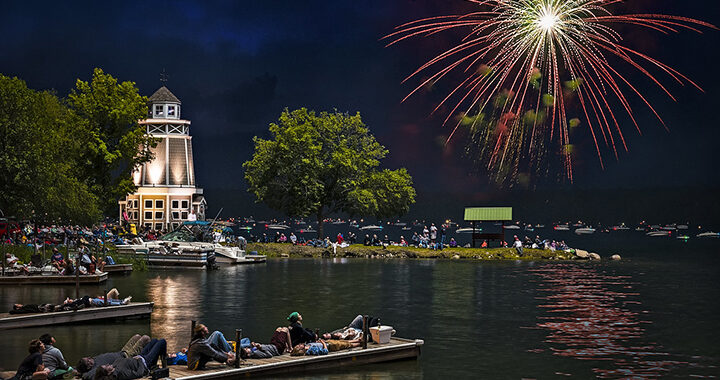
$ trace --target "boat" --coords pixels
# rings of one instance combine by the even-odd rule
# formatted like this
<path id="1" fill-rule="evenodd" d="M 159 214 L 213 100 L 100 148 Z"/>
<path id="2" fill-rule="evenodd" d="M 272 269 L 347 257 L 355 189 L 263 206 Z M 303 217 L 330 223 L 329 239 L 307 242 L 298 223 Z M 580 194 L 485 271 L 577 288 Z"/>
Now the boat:
<path id="1" fill-rule="evenodd" d="M 667 225 L 662 227 L 661 226 L 661 230 L 670 231 L 674 231 L 678 228 L 674 225 Z"/>
<path id="2" fill-rule="evenodd" d="M 697 235 L 696 235 L 697 237 L 710 238 L 716 238 L 720 237 L 720 233 L 712 232 L 704 232 Z"/>
<path id="3" fill-rule="evenodd" d="M 299 230 L 299 233 L 317 233 L 317 231 L 312 229 L 313 228 L 309 228 L 307 229 L 303 229 Z"/>
<path id="4" fill-rule="evenodd" d="M 653 230 L 655 231 L 650 231 L 646 233 L 647 236 L 654 237 L 663 237 L 670 236 L 671 233 L 669 231 Z"/>
<path id="5" fill-rule="evenodd" d="M 686 241 L 690 239 L 690 236 L 686 235 L 679 235 L 675 238 L 682 240 L 685 240 Z"/>
<path id="6" fill-rule="evenodd" d="M 545 228 L 545 225 L 543 224 L 536 224 L 535 227 L 535 229 L 541 229 Z"/>
<path id="7" fill-rule="evenodd" d="M 401 228 L 401 230 L 406 231 L 408 231 L 412 229 L 412 228 L 408 226 L 405 226 Z"/>
<path id="8" fill-rule="evenodd" d="M 346 222 L 341 220 L 337 220 L 335 221 L 334 221 L 330 224 L 336 225 L 345 224 Z"/>
<path id="9" fill-rule="evenodd" d="M 368 225 L 361 227 L 358 229 L 365 231 L 379 231 L 383 229 L 383 227 L 378 225 Z"/>
<path id="10" fill-rule="evenodd" d="M 625 223 L 621 223 L 621 224 L 617 226 L 613 226 L 612 229 L 615 230 L 619 231 L 623 230 L 627 230 L 631 229 L 624 224 Z"/>
<path id="11" fill-rule="evenodd" d="M 511 229 L 516 230 L 520 229 L 520 226 L 516 225 L 512 224 L 514 225 L 504 225 L 503 228 L 506 229 Z"/>
<path id="12" fill-rule="evenodd" d="M 480 228 L 476 228 L 474 229 L 471 227 L 467 228 L 460 228 L 455 231 L 455 232 L 459 234 L 466 233 L 480 232 L 483 230 Z"/>
<path id="13" fill-rule="evenodd" d="M 680 230 L 686 230 L 688 229 L 688 225 L 680 224 L 682 225 L 677 225 L 677 229 Z"/>
<path id="14" fill-rule="evenodd" d="M 643 232 L 646 230 L 644 227 L 638 227 L 634 229 L 636 230 L 634 231 Z"/>
<path id="15" fill-rule="evenodd" d="M 239 237 L 239 246 L 220 244 L 226 240 L 223 234 L 231 231 L 227 223 L 214 223 L 206 221 L 189 221 L 183 223 L 178 229 L 165 235 L 159 240 L 145 242 L 138 238 L 134 239 L 135 244 L 117 245 L 118 253 L 126 255 L 144 255 L 149 265 L 161 267 L 207 268 L 212 268 L 215 263 L 243 264 L 265 262 L 267 257 L 260 255 L 246 255 L 244 247 L 246 243 L 245 238 Z"/>
<path id="16" fill-rule="evenodd" d="M 286 230 L 290 228 L 290 227 L 284 224 L 269 224 L 265 227 L 268 229 L 275 230 Z"/>
<path id="17" fill-rule="evenodd" d="M 574 233 L 580 235 L 587 235 L 595 233 L 596 230 L 594 228 L 586 227 L 583 227 L 575 229 Z"/>
<path id="18" fill-rule="evenodd" d="M 554 227 L 554 230 L 559 231 L 569 231 L 570 229 L 568 225 L 566 224 L 559 224 Z"/>

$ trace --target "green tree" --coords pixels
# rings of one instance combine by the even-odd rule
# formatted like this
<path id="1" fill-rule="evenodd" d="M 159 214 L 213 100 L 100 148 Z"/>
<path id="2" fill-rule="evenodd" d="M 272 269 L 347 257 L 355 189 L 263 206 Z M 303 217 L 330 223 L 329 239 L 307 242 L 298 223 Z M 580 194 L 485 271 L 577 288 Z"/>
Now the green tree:
<path id="1" fill-rule="evenodd" d="M 257 200 L 292 217 L 318 216 L 318 237 L 323 237 L 323 216 L 333 212 L 344 212 L 354 215 L 373 215 L 377 217 L 387 217 L 405 214 L 414 201 L 415 195 L 411 177 L 405 169 L 393 170 L 379 170 L 378 166 L 388 152 L 368 131 L 358 112 L 355 116 L 337 112 L 319 114 L 302 108 L 291 112 L 285 109 L 280 116 L 278 123 L 270 123 L 271 140 L 254 137 L 255 151 L 252 159 L 244 163 L 245 177 L 249 185 L 249 191 L 256 195 Z"/>
<path id="2" fill-rule="evenodd" d="M 23 80 L 0 75 L 0 207 L 6 215 L 43 220 L 65 219 L 86 223 L 94 222 L 100 215 L 95 196 L 81 179 L 82 169 L 78 163 L 81 158 L 87 136 L 82 122 L 53 94 L 47 91 L 39 92 L 28 88 Z"/>
<path id="3" fill-rule="evenodd" d="M 85 179 L 99 199 L 101 210 L 105 212 L 113 212 L 117 206 L 117 200 L 136 190 L 131 173 L 142 164 L 151 161 L 153 157 L 150 148 L 157 144 L 153 138 L 145 134 L 145 129 L 137 122 L 147 116 L 147 98 L 140 95 L 134 82 L 127 81 L 120 83 L 113 77 L 96 67 L 91 81 L 87 82 L 77 79 L 76 86 L 69 95 L 68 105 L 84 122 L 88 135 L 84 157 Z"/>

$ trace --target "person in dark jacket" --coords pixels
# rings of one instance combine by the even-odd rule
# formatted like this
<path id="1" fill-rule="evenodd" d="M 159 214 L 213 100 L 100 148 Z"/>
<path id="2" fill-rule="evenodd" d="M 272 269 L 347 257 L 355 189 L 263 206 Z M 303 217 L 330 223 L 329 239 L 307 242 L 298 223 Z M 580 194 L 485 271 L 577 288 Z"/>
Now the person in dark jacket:
<path id="1" fill-rule="evenodd" d="M 292 348 L 289 330 L 287 327 L 278 327 L 272 337 L 271 336 L 270 344 L 262 344 L 251 342 L 250 347 L 244 347 L 240 353 L 243 359 L 248 358 L 263 359 L 281 355 L 286 352 L 290 352 Z"/>
<path id="2" fill-rule="evenodd" d="M 38 339 L 44 344 L 45 348 L 42 354 L 43 363 L 45 367 L 49 372 L 50 379 L 58 378 L 67 373 L 72 371 L 72 368 L 68 366 L 61 351 L 54 346 L 56 342 L 55 338 L 49 334 L 44 334 Z"/>
<path id="3" fill-rule="evenodd" d="M 94 379 L 96 371 L 103 365 L 112 365 L 116 360 L 135 356 L 141 354 L 145 347 L 150 341 L 149 337 L 137 334 L 130 338 L 120 351 L 101 354 L 94 357 L 85 357 L 79 360 L 77 364 L 76 369 L 81 375 L 84 380 L 90 380 Z"/>
<path id="4" fill-rule="evenodd" d="M 302 316 L 297 312 L 292 312 L 287 319 L 290 323 L 289 328 L 290 336 L 292 345 L 303 344 L 311 342 L 315 342 L 318 338 L 316 334 L 312 330 L 302 327 Z"/>
<path id="5" fill-rule="evenodd" d="M 213 360 L 222 363 L 233 364 L 235 357 L 231 347 L 221 332 L 215 331 L 211 334 L 206 326 L 200 323 L 194 328 L 192 340 L 187 351 L 187 361 L 188 369 L 193 370 L 203 369 L 208 362 Z"/>
<path id="6" fill-rule="evenodd" d="M 152 368 L 156 366 L 158 358 L 167 356 L 165 339 L 152 339 L 143 349 L 140 355 L 126 358 L 125 357 L 116 359 L 112 364 L 105 364 L 100 366 L 95 373 L 93 380 L 129 380 L 141 378 L 147 376 Z"/>

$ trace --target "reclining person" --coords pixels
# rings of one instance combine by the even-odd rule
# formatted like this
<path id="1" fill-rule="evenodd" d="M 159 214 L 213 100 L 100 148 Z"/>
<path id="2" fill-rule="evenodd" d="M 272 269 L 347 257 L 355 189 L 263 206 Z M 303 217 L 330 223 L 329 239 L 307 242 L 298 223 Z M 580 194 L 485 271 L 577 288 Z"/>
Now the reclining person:
<path id="1" fill-rule="evenodd" d="M 158 358 L 167 357 L 165 339 L 152 339 L 143 349 L 141 353 L 135 356 L 118 358 L 111 364 L 105 364 L 98 367 L 94 376 L 94 380 L 129 380 L 141 378 L 147 376 L 152 368 L 156 367 Z"/>
<path id="2" fill-rule="evenodd" d="M 327 355 L 329 351 L 325 342 L 321 339 L 316 342 L 302 344 L 298 344 L 294 346 L 291 352 L 291 356 L 312 356 Z"/>
<path id="3" fill-rule="evenodd" d="M 43 364 L 49 373 L 49 378 L 52 379 L 60 378 L 67 373 L 72 372 L 72 367 L 69 367 L 61 351 L 54 346 L 56 342 L 55 338 L 49 334 L 44 334 L 38 338 L 45 346 L 42 356 Z"/>
<path id="4" fill-rule="evenodd" d="M 76 367 L 83 380 L 92 380 L 95 376 L 97 369 L 104 365 L 112 364 L 119 359 L 137 356 L 141 353 L 144 347 L 150 342 L 150 338 L 147 335 L 141 336 L 137 334 L 130 338 L 120 351 L 116 352 L 103 353 L 94 357 L 85 357 L 80 359 Z"/>
<path id="5" fill-rule="evenodd" d="M 242 359 L 248 358 L 263 359 L 281 355 L 286 352 L 291 352 L 292 347 L 289 329 L 285 327 L 278 327 L 271 338 L 270 344 L 262 344 L 251 342 L 251 346 L 243 348 L 240 352 Z"/>
<path id="6" fill-rule="evenodd" d="M 350 324 L 340 329 L 322 335 L 322 338 L 326 340 L 330 339 L 341 340 L 352 340 L 361 339 L 363 335 L 363 315 L 357 315 Z M 377 326 L 379 321 L 379 319 L 368 315 L 368 327 Z"/>
<path id="7" fill-rule="evenodd" d="M 42 380 L 47 379 L 50 371 L 44 367 L 43 363 L 42 354 L 45 348 L 44 344 L 39 339 L 35 339 L 30 341 L 28 350 L 29 354 L 21 363 L 15 375 L 11 380 L 29 380 L 33 379 L 38 380 Z"/>
<path id="8" fill-rule="evenodd" d="M 234 362 L 235 358 L 232 347 L 227 341 L 221 332 L 215 331 L 211 334 L 206 326 L 202 324 L 198 324 L 194 329 L 192 339 L 187 351 L 187 361 L 188 369 L 193 370 L 203 369 L 208 362 L 212 360 L 230 365 Z"/>

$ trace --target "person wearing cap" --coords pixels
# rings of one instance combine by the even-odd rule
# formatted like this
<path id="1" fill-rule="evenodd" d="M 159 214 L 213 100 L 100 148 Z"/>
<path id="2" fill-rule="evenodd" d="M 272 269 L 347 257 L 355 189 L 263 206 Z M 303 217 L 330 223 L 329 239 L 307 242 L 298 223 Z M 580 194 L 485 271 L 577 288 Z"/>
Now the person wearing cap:
<path id="1" fill-rule="evenodd" d="M 291 341 L 293 345 L 302 344 L 316 341 L 318 337 L 312 330 L 302 327 L 302 315 L 297 312 L 293 312 L 288 316 L 289 326 Z"/>

